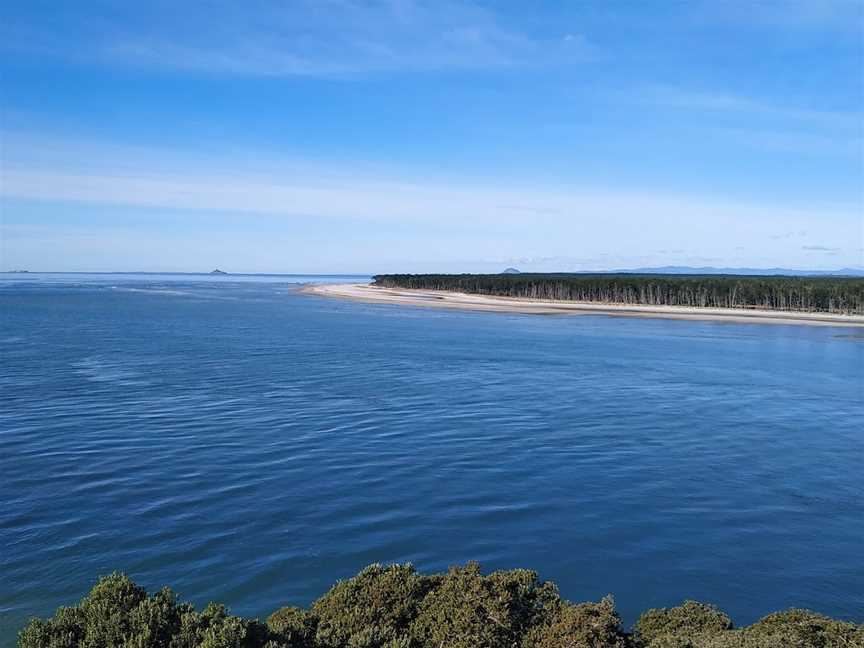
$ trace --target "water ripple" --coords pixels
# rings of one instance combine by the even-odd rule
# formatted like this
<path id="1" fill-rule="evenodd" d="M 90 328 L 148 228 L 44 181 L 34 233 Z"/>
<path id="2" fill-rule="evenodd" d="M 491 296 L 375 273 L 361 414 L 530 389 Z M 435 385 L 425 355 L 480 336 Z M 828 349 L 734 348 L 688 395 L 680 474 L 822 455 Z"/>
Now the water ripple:
<path id="1" fill-rule="evenodd" d="M 585 600 L 613 592 L 627 622 L 645 606 L 671 604 L 693 597 L 712 600 L 743 624 L 768 611 L 797 605 L 864 622 L 864 568 L 859 555 L 864 531 L 864 483 L 859 466 L 864 452 L 864 348 L 825 329 L 606 318 L 546 318 L 432 311 L 330 301 L 298 295 L 279 283 L 152 281 L 148 284 L 82 280 L 0 285 L 0 391 L 0 486 L 4 503 L 0 516 L 0 644 L 9 643 L 25 618 L 77 600 L 99 574 L 122 568 L 151 588 L 169 583 L 195 602 L 223 600 L 239 613 L 263 616 L 281 604 L 307 604 L 333 583 L 373 561 L 411 561 L 429 571 L 474 558 L 493 568 L 528 566 L 557 581 L 568 598 Z"/>

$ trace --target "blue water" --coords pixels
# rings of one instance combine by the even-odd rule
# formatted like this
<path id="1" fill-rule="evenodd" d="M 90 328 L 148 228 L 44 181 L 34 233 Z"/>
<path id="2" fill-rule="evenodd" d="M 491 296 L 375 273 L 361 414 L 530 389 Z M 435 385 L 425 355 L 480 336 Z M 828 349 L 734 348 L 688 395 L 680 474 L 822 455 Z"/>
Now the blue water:
<path id="1" fill-rule="evenodd" d="M 596 599 L 611 592 L 628 624 L 640 610 L 692 598 L 714 602 L 745 624 L 772 610 L 800 606 L 864 622 L 864 338 L 861 330 L 586 316 L 535 316 L 457 312 L 333 300 L 296 293 L 297 277 L 88 276 L 8 275 L 0 279 L 0 393 L 3 397 L 0 436 L 0 643 L 9 644 L 26 618 L 78 600 L 100 574 L 122 569 L 149 588 L 169 584 L 193 602 L 224 601 L 238 614 L 264 616 L 282 604 L 308 604 L 334 582 L 375 561 L 411 561 L 426 571 L 477 558 L 487 569 L 526 566 L 555 581 L 570 600 Z"/>

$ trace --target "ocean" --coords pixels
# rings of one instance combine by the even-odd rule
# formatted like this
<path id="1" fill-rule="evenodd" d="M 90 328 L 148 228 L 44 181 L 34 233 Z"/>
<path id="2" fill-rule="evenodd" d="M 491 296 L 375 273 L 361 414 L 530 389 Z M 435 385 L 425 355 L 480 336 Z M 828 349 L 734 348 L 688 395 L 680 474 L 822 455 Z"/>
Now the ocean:
<path id="1" fill-rule="evenodd" d="M 555 582 L 571 601 L 595 600 L 611 592 L 626 625 L 648 607 L 673 605 L 689 598 L 717 604 L 740 625 L 789 606 L 804 607 L 864 623 L 864 337 L 860 329 L 584 316 L 550 316 L 460 312 L 334 300 L 297 292 L 303 282 L 369 280 L 360 276 L 0 275 L 0 645 L 10 645 L 28 617 L 45 615 L 84 596 L 97 577 L 121 569 L 152 590 L 168 584 L 191 602 L 223 601 L 237 614 L 264 617 L 282 605 L 307 605 L 335 582 L 374 562 L 411 562 L 426 572 L 477 559 L 485 570 L 526 567 Z"/>

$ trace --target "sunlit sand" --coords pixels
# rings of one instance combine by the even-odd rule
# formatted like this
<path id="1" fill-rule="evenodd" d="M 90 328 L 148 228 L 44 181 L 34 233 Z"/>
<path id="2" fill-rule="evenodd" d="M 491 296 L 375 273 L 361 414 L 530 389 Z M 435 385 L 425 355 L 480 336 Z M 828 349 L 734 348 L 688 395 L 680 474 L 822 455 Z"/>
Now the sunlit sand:
<path id="1" fill-rule="evenodd" d="M 860 316 L 823 313 L 807 313 L 780 311 L 683 307 L 611 304 L 579 302 L 562 302 L 513 298 L 430 290 L 386 288 L 365 284 L 318 284 L 302 287 L 301 292 L 328 297 L 357 300 L 365 302 L 462 310 L 547 315 L 563 314 L 576 315 L 596 314 L 602 315 L 777 324 L 795 324 L 864 327 L 864 317 Z"/>

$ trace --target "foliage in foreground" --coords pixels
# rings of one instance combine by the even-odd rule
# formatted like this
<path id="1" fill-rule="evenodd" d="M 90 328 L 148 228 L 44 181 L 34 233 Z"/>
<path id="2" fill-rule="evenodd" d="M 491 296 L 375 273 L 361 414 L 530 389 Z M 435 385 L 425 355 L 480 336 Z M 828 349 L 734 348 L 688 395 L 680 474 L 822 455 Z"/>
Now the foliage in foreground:
<path id="1" fill-rule="evenodd" d="M 749 627 L 734 629 L 730 618 L 712 606 L 688 601 L 677 607 L 649 610 L 640 617 L 632 633 L 624 632 L 610 596 L 597 603 L 572 604 L 561 599 L 554 584 L 539 581 L 535 572 L 520 569 L 483 575 L 476 563 L 450 568 L 446 574 L 421 575 L 410 565 L 372 565 L 353 578 L 338 583 L 307 610 L 294 607 L 280 608 L 265 623 L 230 615 L 224 606 L 211 603 L 200 613 L 187 603 L 181 603 L 167 587 L 151 595 L 124 575 L 116 573 L 101 579 L 77 606 L 59 608 L 50 620 L 33 619 L 19 634 L 19 648 L 541 648 L 864 648 L 864 626 L 837 621 L 802 609 L 771 614 Z"/>

